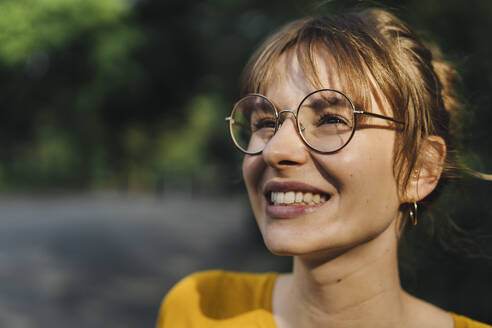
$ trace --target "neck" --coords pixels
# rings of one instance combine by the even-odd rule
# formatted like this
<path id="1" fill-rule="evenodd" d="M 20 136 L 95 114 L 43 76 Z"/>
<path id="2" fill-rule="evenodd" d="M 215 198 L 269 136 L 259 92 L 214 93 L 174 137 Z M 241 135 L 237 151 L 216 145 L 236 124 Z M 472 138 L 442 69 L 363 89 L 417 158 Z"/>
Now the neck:
<path id="1" fill-rule="evenodd" d="M 290 318 L 290 322 L 295 321 L 295 327 L 388 327 L 403 326 L 404 293 L 401 288 L 398 271 L 397 252 L 397 241 L 395 226 L 391 225 L 388 229 L 376 238 L 335 255 L 322 256 L 294 257 L 293 275 L 288 278 L 287 289 L 285 297 L 287 313 L 296 313 L 296 318 Z"/>

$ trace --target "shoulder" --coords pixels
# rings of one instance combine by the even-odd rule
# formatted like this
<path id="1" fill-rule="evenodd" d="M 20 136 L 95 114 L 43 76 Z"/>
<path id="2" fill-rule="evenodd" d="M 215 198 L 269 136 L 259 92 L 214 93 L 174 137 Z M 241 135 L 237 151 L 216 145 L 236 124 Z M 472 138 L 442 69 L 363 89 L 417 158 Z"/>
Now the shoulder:
<path id="1" fill-rule="evenodd" d="M 189 300 L 190 297 L 204 297 L 212 295 L 216 298 L 220 296 L 227 298 L 227 296 L 236 296 L 246 294 L 249 296 L 260 296 L 255 294 L 264 292 L 274 280 L 277 275 L 276 273 L 266 273 L 262 274 L 252 273 L 232 272 L 220 270 L 213 270 L 194 273 L 184 278 L 175 285 L 169 292 L 164 301 L 169 303 L 183 299 Z"/>
<path id="2" fill-rule="evenodd" d="M 211 289 L 216 288 L 221 279 L 225 272 L 219 270 L 207 271 L 194 273 L 189 275 L 182 279 L 175 285 L 172 288 L 166 296 L 163 303 L 171 303 L 177 301 L 184 298 L 189 300 L 189 297 L 197 296 L 202 288 Z"/>
<path id="3" fill-rule="evenodd" d="M 160 317 L 164 315 L 168 316 L 179 315 L 184 315 L 196 308 L 200 308 L 200 301 L 206 298 L 207 295 L 213 295 L 215 291 L 220 290 L 221 281 L 226 273 L 220 270 L 197 272 L 185 277 L 172 287 L 165 297 L 161 305 L 160 313 Z"/>
<path id="4" fill-rule="evenodd" d="M 482 323 L 476 321 L 466 317 L 452 313 L 451 314 L 454 320 L 455 326 L 455 328 L 492 328 L 492 326 Z"/>
<path id="5" fill-rule="evenodd" d="M 411 305 L 411 314 L 416 327 L 443 327 L 466 328 L 492 328 L 491 326 L 475 321 L 466 317 L 449 312 L 427 302 L 408 294 L 406 294 Z"/>
<path id="6" fill-rule="evenodd" d="M 179 323 L 182 327 L 186 325 L 181 322 L 184 320 L 189 321 L 189 327 L 208 319 L 215 320 L 253 311 L 260 308 L 269 308 L 271 304 L 271 291 L 277 274 L 273 273 L 259 274 L 231 272 L 218 270 L 194 273 L 184 278 L 171 289 L 163 300 L 159 314 L 157 327 L 170 327 Z"/>

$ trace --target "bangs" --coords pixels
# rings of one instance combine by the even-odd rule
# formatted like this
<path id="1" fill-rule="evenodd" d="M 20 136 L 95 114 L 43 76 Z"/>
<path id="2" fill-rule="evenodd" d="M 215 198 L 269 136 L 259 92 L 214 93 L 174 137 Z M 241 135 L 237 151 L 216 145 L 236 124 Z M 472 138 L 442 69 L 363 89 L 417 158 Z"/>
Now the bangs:
<path id="1" fill-rule="evenodd" d="M 269 85 L 285 77 L 286 72 L 276 70 L 276 64 L 281 56 L 288 51 L 294 51 L 306 80 L 316 89 L 328 88 L 321 82 L 319 68 L 324 65 L 318 65 L 317 60 L 324 60 L 331 74 L 335 74 L 339 83 L 339 90 L 347 95 L 358 110 L 371 111 L 372 96 L 384 114 L 388 106 L 383 106 L 385 97 L 380 97 L 381 93 L 385 93 L 378 83 L 377 73 L 379 68 L 374 57 L 380 48 L 365 32 L 366 24 L 355 15 L 346 14 L 335 18 L 312 18 L 295 21 L 282 29 L 265 42 L 252 57 L 245 68 L 241 80 L 241 96 L 251 93 L 265 94 Z"/>

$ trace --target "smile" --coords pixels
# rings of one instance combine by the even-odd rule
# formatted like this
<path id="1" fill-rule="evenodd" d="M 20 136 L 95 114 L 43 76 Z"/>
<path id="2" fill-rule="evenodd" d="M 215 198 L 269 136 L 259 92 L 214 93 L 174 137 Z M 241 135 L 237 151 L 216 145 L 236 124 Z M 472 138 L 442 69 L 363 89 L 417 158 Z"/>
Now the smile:
<path id="1" fill-rule="evenodd" d="M 325 205 L 332 197 L 329 191 L 318 188 L 313 185 L 298 181 L 288 181 L 270 180 L 262 187 L 266 203 L 266 213 L 270 218 L 281 219 L 285 219 L 299 217 L 313 212 Z"/>
<path id="2" fill-rule="evenodd" d="M 272 205 L 299 205 L 315 205 L 320 204 L 325 202 L 329 196 L 319 193 L 306 192 L 298 191 L 288 191 L 284 192 L 280 191 L 271 191 L 267 197 Z"/>

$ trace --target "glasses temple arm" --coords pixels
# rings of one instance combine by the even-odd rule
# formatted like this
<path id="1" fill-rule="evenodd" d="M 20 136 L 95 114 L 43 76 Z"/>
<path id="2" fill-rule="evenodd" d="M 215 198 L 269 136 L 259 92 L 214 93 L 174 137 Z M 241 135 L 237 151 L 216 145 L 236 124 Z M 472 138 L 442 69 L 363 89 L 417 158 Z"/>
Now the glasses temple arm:
<path id="1" fill-rule="evenodd" d="M 230 123 L 230 124 L 237 125 L 243 128 L 250 130 L 252 128 L 246 125 L 236 121 L 231 117 L 227 117 L 224 119 Z"/>
<path id="2" fill-rule="evenodd" d="M 353 111 L 357 114 L 361 114 L 370 116 L 387 120 L 400 124 L 404 124 L 404 122 L 399 121 L 387 116 L 382 115 L 374 113 L 363 111 L 357 110 Z"/>

